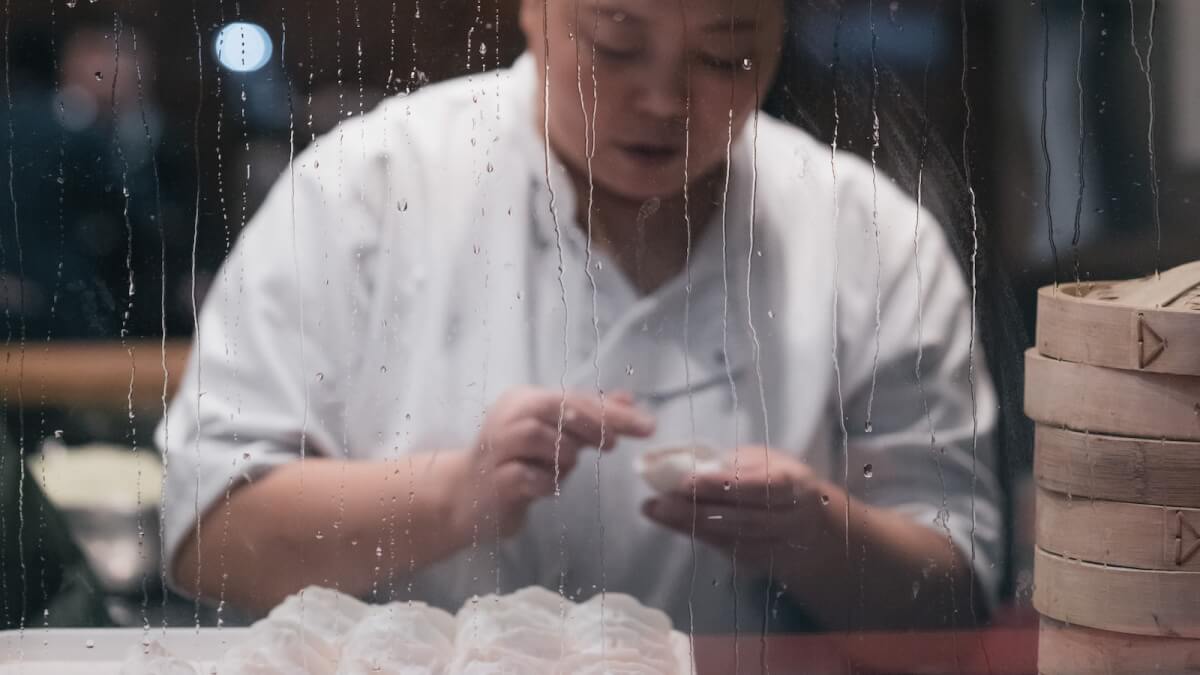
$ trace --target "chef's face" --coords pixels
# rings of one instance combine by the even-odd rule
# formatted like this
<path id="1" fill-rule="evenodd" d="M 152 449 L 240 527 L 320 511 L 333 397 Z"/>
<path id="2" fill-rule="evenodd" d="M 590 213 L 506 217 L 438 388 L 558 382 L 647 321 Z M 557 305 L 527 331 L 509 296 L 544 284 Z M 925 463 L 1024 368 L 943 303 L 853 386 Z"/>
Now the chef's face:
<path id="1" fill-rule="evenodd" d="M 548 126 L 550 143 L 558 156 L 577 174 L 586 174 L 591 156 L 591 174 L 598 185 L 628 200 L 672 197 L 681 192 L 685 183 L 710 176 L 723 167 L 731 129 L 736 134 L 751 113 L 758 108 L 778 67 L 784 32 L 784 2 L 778 0 L 522 0 L 521 22 L 531 51 L 536 57 L 543 93 L 548 79 Z M 539 99 L 539 113 L 544 112 L 546 100 Z"/>

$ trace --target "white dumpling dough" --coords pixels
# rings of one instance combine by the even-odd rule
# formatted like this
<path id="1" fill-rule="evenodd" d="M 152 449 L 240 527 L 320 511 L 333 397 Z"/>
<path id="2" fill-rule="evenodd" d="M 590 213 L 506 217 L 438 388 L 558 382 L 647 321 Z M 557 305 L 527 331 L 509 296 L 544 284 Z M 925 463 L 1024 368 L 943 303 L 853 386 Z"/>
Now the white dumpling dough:
<path id="1" fill-rule="evenodd" d="M 652 489 L 661 494 L 682 490 L 687 487 L 693 476 L 719 472 L 727 469 L 730 465 L 727 457 L 708 446 L 689 446 L 667 447 L 649 451 L 634 458 L 634 469 Z"/>
<path id="2" fill-rule="evenodd" d="M 460 650 L 478 647 L 496 646 L 540 659 L 557 660 L 565 651 L 564 626 L 564 614 L 574 604 L 558 595 L 539 587 L 532 587 L 506 596 L 490 595 L 472 599 L 465 604 L 458 614 L 457 642 Z"/>
<path id="3" fill-rule="evenodd" d="M 342 646 L 337 675 L 440 675 L 454 658 L 455 620 L 448 613 L 421 603 L 408 603 L 394 603 L 370 610 L 364 619 L 347 634 Z"/>
<path id="4" fill-rule="evenodd" d="M 221 661 L 216 672 L 220 675 L 277 675 L 281 673 L 305 673 L 309 675 L 335 675 L 337 661 L 336 644 L 330 645 L 288 626 L 261 622 L 254 627 L 245 642 L 229 651 Z"/>
<path id="5" fill-rule="evenodd" d="M 542 659 L 493 645 L 494 646 L 460 647 L 459 655 L 449 669 L 446 675 L 557 675 L 554 661 Z"/>
<path id="6" fill-rule="evenodd" d="M 130 649 L 128 656 L 120 671 L 120 675 L 197 675 L 197 669 L 187 661 L 174 656 L 158 642 L 155 641 L 144 647 L 139 645 Z"/>

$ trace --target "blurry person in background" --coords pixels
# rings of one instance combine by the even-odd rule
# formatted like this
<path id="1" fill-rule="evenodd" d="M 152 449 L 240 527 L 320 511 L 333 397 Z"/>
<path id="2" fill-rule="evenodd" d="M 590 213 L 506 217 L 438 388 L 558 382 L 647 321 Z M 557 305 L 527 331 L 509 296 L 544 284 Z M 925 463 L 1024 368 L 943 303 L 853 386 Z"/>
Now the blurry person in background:
<path id="1" fill-rule="evenodd" d="M 285 173 L 238 243 L 203 311 L 189 370 L 157 441 L 171 452 L 165 524 L 172 583 L 190 593 L 259 614 L 310 583 L 374 599 L 413 598 L 454 609 L 473 596 L 538 584 L 580 599 L 603 591 L 628 593 L 668 612 L 679 627 L 702 632 L 964 625 L 987 613 L 1000 583 L 1003 534 L 992 462 L 997 400 L 972 332 L 969 292 L 937 222 L 867 164 L 759 112 L 789 31 L 786 2 L 730 3 L 724 0 L 524 0 L 519 15 L 529 50 L 498 77 L 455 80 L 389 101 L 313 144 Z M 653 491 L 635 472 L 633 460 L 659 447 L 713 447 L 728 463 Z"/>
<path id="2" fill-rule="evenodd" d="M 119 22 L 115 26 L 85 24 L 73 27 L 58 38 L 55 52 L 45 58 L 58 67 L 51 82 L 30 82 L 14 91 L 11 121 L 12 190 L 0 194 L 0 218 L 17 245 L 7 247 L 0 260 L 3 288 L 0 299 L 12 318 L 11 334 L 42 339 L 107 338 L 161 334 L 161 314 L 167 311 L 171 330 L 187 329 L 191 310 L 159 303 L 163 246 L 169 258 L 185 259 L 191 240 L 192 219 L 189 198 L 194 190 L 191 167 L 166 151 L 166 126 L 155 100 L 156 54 L 152 44 L 132 26 Z M 187 269 L 168 270 L 168 287 L 185 282 Z M 0 163 L 0 181 L 10 181 L 8 163 Z"/>

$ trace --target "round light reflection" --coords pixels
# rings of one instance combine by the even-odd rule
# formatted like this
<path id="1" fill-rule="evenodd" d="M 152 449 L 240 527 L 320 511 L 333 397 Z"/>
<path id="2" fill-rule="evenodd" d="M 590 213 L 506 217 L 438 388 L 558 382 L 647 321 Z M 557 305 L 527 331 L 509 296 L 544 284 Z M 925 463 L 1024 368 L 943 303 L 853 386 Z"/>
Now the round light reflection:
<path id="1" fill-rule="evenodd" d="M 266 30 L 257 24 L 239 21 L 231 23 L 221 28 L 216 37 L 215 46 L 216 57 L 221 66 L 231 71 L 243 73 L 257 71 L 268 63 L 273 51 L 272 42 Z"/>

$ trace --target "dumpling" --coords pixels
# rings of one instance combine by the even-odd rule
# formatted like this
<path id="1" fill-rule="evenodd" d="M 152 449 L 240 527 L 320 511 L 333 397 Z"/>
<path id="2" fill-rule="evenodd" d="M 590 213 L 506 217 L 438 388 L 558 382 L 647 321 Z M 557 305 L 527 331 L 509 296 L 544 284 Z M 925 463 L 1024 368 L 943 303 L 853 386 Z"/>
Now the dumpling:
<path id="1" fill-rule="evenodd" d="M 468 647 L 460 646 L 459 653 L 446 675 L 556 675 L 557 671 L 554 661 L 538 658 L 494 645 L 492 646 Z"/>
<path id="2" fill-rule="evenodd" d="M 633 597 L 624 594 L 609 593 L 596 596 L 574 607 L 568 616 L 566 627 L 567 644 L 572 654 L 607 655 L 625 652 L 641 655 L 642 661 L 656 665 L 661 668 L 671 665 L 675 658 L 671 640 L 672 625 L 669 618 L 663 612 L 643 605 Z"/>
<path id="3" fill-rule="evenodd" d="M 541 659 L 556 660 L 565 652 L 563 613 L 573 604 L 546 590 L 527 589 L 507 596 L 491 595 L 473 599 L 460 610 L 458 617 L 457 642 L 460 648 L 495 646 Z"/>
<path id="4" fill-rule="evenodd" d="M 334 675 L 337 663 L 336 643 L 332 645 L 312 638 L 291 626 L 261 622 L 253 627 L 242 644 L 230 650 L 220 662 L 216 671 L 220 675 L 278 675 L 282 673 L 305 673 L 309 675 Z"/>
<path id="5" fill-rule="evenodd" d="M 634 458 L 634 469 L 651 488 L 661 494 L 682 490 L 688 486 L 694 475 L 719 472 L 728 468 L 729 462 L 728 457 L 708 447 L 698 445 L 694 446 L 669 447 L 649 451 Z"/>
<path id="6" fill-rule="evenodd" d="M 139 645 L 130 649 L 126 660 L 122 665 L 119 675 L 198 675 L 197 670 L 188 661 L 175 657 L 156 640 L 143 647 Z"/>
<path id="7" fill-rule="evenodd" d="M 436 675 L 442 673 L 454 657 L 455 619 L 448 613 L 421 603 L 394 603 L 370 610 L 365 618 L 349 632 L 342 645 L 338 675 L 414 675 L 421 674 Z"/>

